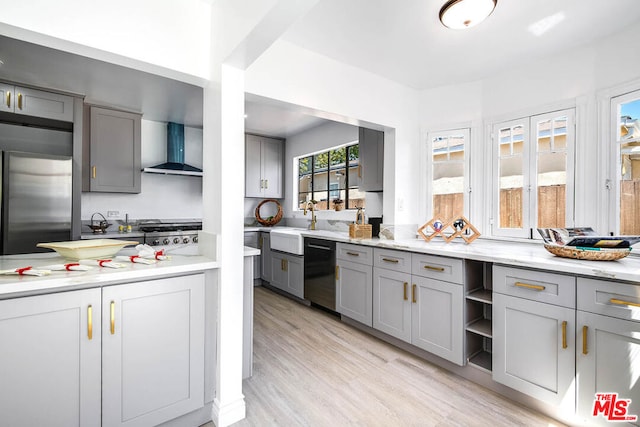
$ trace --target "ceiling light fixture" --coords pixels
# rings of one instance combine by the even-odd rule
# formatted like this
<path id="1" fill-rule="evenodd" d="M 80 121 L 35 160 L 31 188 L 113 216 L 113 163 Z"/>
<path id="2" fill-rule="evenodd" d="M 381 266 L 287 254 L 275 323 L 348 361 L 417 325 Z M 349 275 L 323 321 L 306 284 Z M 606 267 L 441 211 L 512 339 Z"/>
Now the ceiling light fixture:
<path id="1" fill-rule="evenodd" d="M 439 17 L 442 24 L 449 28 L 456 29 L 463 29 L 472 27 L 478 24 L 488 17 L 492 13 L 496 6 L 498 0 L 450 0 L 440 9 Z"/>

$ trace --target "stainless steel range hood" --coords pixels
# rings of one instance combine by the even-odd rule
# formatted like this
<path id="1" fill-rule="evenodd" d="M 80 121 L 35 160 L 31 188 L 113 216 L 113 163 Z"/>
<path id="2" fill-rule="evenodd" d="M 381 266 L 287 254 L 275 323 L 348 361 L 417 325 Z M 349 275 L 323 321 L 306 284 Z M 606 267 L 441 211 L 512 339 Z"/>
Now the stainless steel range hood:
<path id="1" fill-rule="evenodd" d="M 176 123 L 170 122 L 167 125 L 167 162 L 151 167 L 147 167 L 143 169 L 144 172 L 166 174 L 182 175 L 199 176 L 203 175 L 203 170 L 184 163 L 184 125 Z"/>

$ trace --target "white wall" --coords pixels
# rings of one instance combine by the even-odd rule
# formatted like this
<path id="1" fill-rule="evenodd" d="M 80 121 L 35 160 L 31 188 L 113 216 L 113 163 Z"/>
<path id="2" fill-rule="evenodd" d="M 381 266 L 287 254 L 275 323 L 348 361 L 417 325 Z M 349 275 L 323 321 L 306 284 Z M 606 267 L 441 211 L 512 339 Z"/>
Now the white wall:
<path id="1" fill-rule="evenodd" d="M 37 0 L 0 0 L 1 21 L 12 26 L 57 38 L 58 40 L 46 39 L 47 45 L 92 57 L 103 56 L 96 58 L 111 60 L 122 65 L 142 67 L 147 63 L 206 79 L 209 77 L 209 59 L 211 6 L 208 2 L 200 0 L 114 0 L 107 2 L 89 2 L 82 0 L 59 0 L 55 1 Z M 22 34 L 25 40 L 38 43 L 43 40 L 27 39 L 37 35 Z M 120 58 L 111 57 L 106 53 L 119 54 Z M 14 32 L 9 27 L 4 32 Z M 17 30 L 13 35 L 21 34 Z"/>
<path id="2" fill-rule="evenodd" d="M 417 155 L 420 145 L 418 117 L 419 101 L 417 91 L 382 78 L 372 73 L 343 64 L 279 39 L 246 71 L 246 92 L 283 101 L 315 110 L 318 115 L 351 123 L 385 130 L 385 170 L 384 184 L 385 192 L 383 212 L 386 222 L 414 223 L 418 205 L 414 191 L 406 183 L 413 181 L 419 172 L 419 160 Z"/>
<path id="3" fill-rule="evenodd" d="M 166 175 L 142 173 L 141 190 L 140 194 L 103 193 L 83 192 L 81 198 L 81 219 L 86 220 L 90 219 L 93 213 L 99 212 L 106 216 L 108 211 L 120 211 L 119 219 L 124 219 L 127 213 L 131 220 L 144 219 L 201 219 L 203 214 L 202 207 L 202 177 Z M 153 166 L 166 161 L 166 124 L 142 119 L 141 152 L 142 167 Z M 202 129 L 185 127 L 185 163 L 202 169 L 203 163 L 202 154 L 203 134 Z"/>
<path id="4" fill-rule="evenodd" d="M 636 80 L 640 82 L 640 55 L 629 54 L 629 41 L 640 39 L 640 28 L 636 26 L 622 33 L 600 41 L 592 45 L 560 54 L 532 63 L 521 64 L 486 79 L 461 85 L 443 87 L 422 91 L 420 96 L 422 145 L 426 143 L 426 135 L 429 130 L 439 130 L 456 127 L 461 123 L 472 128 L 471 171 L 473 190 L 471 194 L 472 214 L 470 221 L 488 228 L 490 201 L 486 191 L 491 178 L 490 145 L 487 139 L 487 128 L 493 122 L 516 118 L 564 107 L 568 105 L 576 106 L 576 226 L 594 226 L 598 229 L 606 230 L 605 221 L 598 213 L 597 207 L 605 199 L 603 158 L 608 154 L 599 137 L 598 94 L 602 90 Z M 418 194 L 422 206 L 426 206 L 425 194 Z"/>

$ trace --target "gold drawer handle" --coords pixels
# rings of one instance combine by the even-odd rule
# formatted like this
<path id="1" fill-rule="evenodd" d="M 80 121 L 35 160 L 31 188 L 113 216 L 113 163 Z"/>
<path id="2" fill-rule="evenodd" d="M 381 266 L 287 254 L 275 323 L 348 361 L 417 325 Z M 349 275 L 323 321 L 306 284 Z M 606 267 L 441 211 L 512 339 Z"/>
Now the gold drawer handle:
<path id="1" fill-rule="evenodd" d="M 87 312 L 87 334 L 88 340 L 92 340 L 93 331 L 92 312 L 92 305 L 88 305 Z"/>
<path id="2" fill-rule="evenodd" d="M 638 303 L 622 300 L 614 298 L 611 298 L 610 301 L 611 304 L 620 305 L 631 306 L 636 307 L 640 307 L 640 303 Z"/>
<path id="3" fill-rule="evenodd" d="M 567 321 L 563 321 L 562 324 L 562 348 L 565 349 L 567 348 Z"/>
<path id="4" fill-rule="evenodd" d="M 416 284 L 413 284 L 412 287 L 412 303 L 416 303 L 417 302 L 416 297 Z"/>
<path id="5" fill-rule="evenodd" d="M 115 302 L 111 300 L 110 307 L 110 332 L 113 336 L 115 333 Z"/>
<path id="6" fill-rule="evenodd" d="M 22 93 L 18 93 L 18 107 L 21 111 L 23 108 L 22 104 L 23 104 L 22 100 L 23 98 Z"/>
<path id="7" fill-rule="evenodd" d="M 354 256 L 359 256 L 359 253 L 350 252 L 346 252 L 347 255 Z"/>
<path id="8" fill-rule="evenodd" d="M 407 291 L 408 289 L 408 282 L 404 282 L 403 285 L 403 300 L 407 301 L 408 299 Z"/>
<path id="9" fill-rule="evenodd" d="M 93 179 L 95 179 L 97 175 L 97 168 L 96 166 L 92 166 L 92 167 L 91 171 L 92 170 L 91 174 Z"/>
<path id="10" fill-rule="evenodd" d="M 6 104 L 9 109 L 11 106 L 11 93 L 9 90 L 6 95 Z"/>
<path id="11" fill-rule="evenodd" d="M 338 280 L 339 280 L 339 266 L 336 266 L 335 269 L 335 279 Z"/>
<path id="12" fill-rule="evenodd" d="M 382 261 L 393 263 L 397 263 L 396 264 L 400 261 L 396 259 L 382 258 Z"/>
<path id="13" fill-rule="evenodd" d="M 536 290 L 537 291 L 542 291 L 546 289 L 546 287 L 541 285 L 535 285 L 519 282 L 515 282 L 514 286 L 519 287 Z"/>
<path id="14" fill-rule="evenodd" d="M 426 264 L 423 268 L 428 270 L 440 272 L 444 272 L 445 270 L 446 269 L 442 267 L 438 267 L 427 265 Z"/>
<path id="15" fill-rule="evenodd" d="M 583 355 L 587 355 L 588 353 L 587 336 L 588 330 L 588 326 L 584 325 L 582 329 L 582 340 L 583 338 L 582 353 Z"/>

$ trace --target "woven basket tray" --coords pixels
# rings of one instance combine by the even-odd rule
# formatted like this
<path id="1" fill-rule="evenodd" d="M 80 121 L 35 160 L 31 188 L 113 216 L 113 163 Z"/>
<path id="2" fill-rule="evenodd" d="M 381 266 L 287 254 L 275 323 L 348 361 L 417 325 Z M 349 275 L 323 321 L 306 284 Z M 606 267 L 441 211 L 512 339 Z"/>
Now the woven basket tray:
<path id="1" fill-rule="evenodd" d="M 562 246 L 549 244 L 545 244 L 544 246 L 546 250 L 555 255 L 560 257 L 585 260 L 611 261 L 626 257 L 631 252 L 631 248 L 612 249 L 590 250 L 581 249 L 573 246 Z"/>

